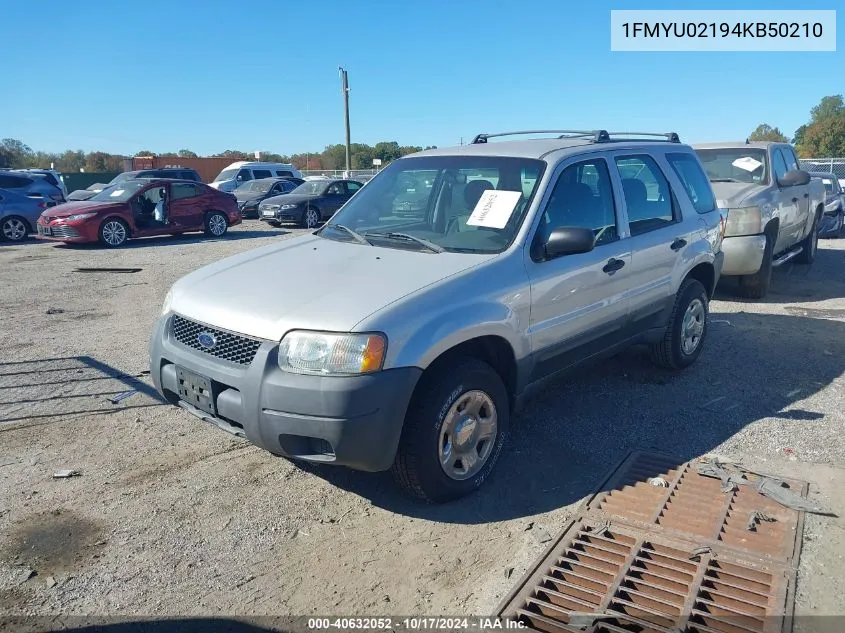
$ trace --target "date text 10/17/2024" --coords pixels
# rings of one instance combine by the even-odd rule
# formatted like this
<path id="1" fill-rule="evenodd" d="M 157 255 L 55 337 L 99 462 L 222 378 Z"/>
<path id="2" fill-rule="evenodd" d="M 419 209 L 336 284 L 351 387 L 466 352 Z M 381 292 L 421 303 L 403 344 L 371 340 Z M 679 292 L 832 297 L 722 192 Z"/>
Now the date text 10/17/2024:
<path id="1" fill-rule="evenodd" d="M 420 631 L 424 630 L 441 631 L 484 631 L 517 630 L 526 628 L 526 624 L 522 621 L 492 617 L 478 617 L 474 618 L 462 617 L 449 618 L 439 617 L 404 617 L 400 618 L 384 617 L 351 617 L 349 618 L 308 618 L 308 627 L 310 631 L 326 630 L 349 631 Z"/>

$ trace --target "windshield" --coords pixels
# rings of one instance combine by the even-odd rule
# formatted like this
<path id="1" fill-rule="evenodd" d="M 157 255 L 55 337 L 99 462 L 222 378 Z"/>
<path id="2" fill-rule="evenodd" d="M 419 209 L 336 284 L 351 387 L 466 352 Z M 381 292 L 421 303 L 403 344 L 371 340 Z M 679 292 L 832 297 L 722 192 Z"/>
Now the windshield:
<path id="1" fill-rule="evenodd" d="M 307 181 L 295 188 L 291 193 L 295 194 L 312 195 L 319 195 L 323 193 L 330 183 L 330 181 L 321 181 Z"/>
<path id="2" fill-rule="evenodd" d="M 229 169 L 221 171 L 215 179 L 215 182 L 225 181 L 230 180 L 234 180 L 239 169 L 235 168 L 236 169 Z"/>
<path id="3" fill-rule="evenodd" d="M 247 191 L 259 193 L 265 193 L 269 191 L 271 187 L 275 184 L 275 181 L 265 181 L 257 180 L 245 184 L 238 188 L 241 191 Z"/>
<path id="4" fill-rule="evenodd" d="M 482 156 L 438 156 L 401 159 L 393 162 L 357 192 L 319 233 L 324 238 L 352 241 L 349 231 L 331 228 L 338 224 L 351 229 L 371 243 L 379 246 L 475 253 L 497 253 L 507 248 L 516 236 L 547 164 L 541 160 Z"/>
<path id="5" fill-rule="evenodd" d="M 757 148 L 719 148 L 717 149 L 699 149 L 695 150 L 701 161 L 710 180 L 715 181 L 739 182 L 757 184 L 763 184 L 768 182 L 769 167 L 766 150 Z"/>
<path id="6" fill-rule="evenodd" d="M 117 202 L 124 202 L 128 200 L 148 183 L 138 182 L 129 181 L 108 187 L 91 198 L 92 201 Z"/>
<path id="7" fill-rule="evenodd" d="M 127 180 L 130 176 L 129 174 L 124 172 L 124 173 L 119 174 L 108 183 L 109 184 L 115 184 Z"/>
<path id="8" fill-rule="evenodd" d="M 828 194 L 834 193 L 834 188 L 833 181 L 829 178 L 821 178 L 821 180 L 824 185 L 825 192 Z"/>

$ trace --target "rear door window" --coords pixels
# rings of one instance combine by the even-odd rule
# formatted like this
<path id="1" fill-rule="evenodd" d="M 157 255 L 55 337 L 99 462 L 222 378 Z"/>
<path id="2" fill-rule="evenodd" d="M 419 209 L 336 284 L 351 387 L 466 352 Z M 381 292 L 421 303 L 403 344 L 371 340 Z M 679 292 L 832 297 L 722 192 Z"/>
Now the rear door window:
<path id="1" fill-rule="evenodd" d="M 291 177 L 293 176 L 292 172 L 288 171 L 280 170 L 276 170 L 276 175 L 280 177 Z"/>
<path id="2" fill-rule="evenodd" d="M 14 189 L 19 188 L 24 188 L 33 183 L 32 179 L 18 176 L 8 175 L 0 175 L 0 188 Z"/>
<path id="3" fill-rule="evenodd" d="M 693 155 L 686 153 L 674 153 L 666 155 L 667 160 L 682 183 L 696 211 L 701 214 L 707 213 L 715 209 L 716 203 L 709 181 L 698 161 Z"/>
<path id="4" fill-rule="evenodd" d="M 271 171 L 266 169 L 254 169 L 252 171 L 254 179 L 261 179 L 273 177 Z"/>
<path id="5" fill-rule="evenodd" d="M 201 192 L 198 186 L 192 183 L 173 183 L 171 187 L 171 199 L 176 200 L 185 199 L 199 196 Z"/>
<path id="6" fill-rule="evenodd" d="M 673 193 L 665 176 L 651 156 L 644 155 L 620 156 L 615 159 L 622 181 L 623 193 L 627 209 L 631 235 L 635 236 L 670 225 L 678 220 L 678 214 Z"/>

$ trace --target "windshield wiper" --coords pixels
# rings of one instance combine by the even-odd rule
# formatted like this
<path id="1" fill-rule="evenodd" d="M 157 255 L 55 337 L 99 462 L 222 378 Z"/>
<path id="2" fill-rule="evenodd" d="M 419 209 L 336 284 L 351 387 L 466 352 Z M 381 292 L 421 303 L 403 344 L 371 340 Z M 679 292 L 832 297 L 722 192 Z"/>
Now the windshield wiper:
<path id="1" fill-rule="evenodd" d="M 367 232 L 366 236 L 392 239 L 406 241 L 412 241 L 436 253 L 441 253 L 445 251 L 444 248 L 430 241 L 409 234 L 397 232 L 375 233 Z"/>
<path id="2" fill-rule="evenodd" d="M 344 225 L 332 223 L 333 224 L 326 224 L 325 227 L 330 228 L 337 229 L 341 231 L 346 233 L 352 237 L 358 242 L 362 244 L 366 244 L 371 245 L 371 243 L 367 240 L 365 236 L 350 228 Z"/>
<path id="3" fill-rule="evenodd" d="M 713 178 L 715 179 L 710 179 L 710 182 L 730 182 L 741 183 L 742 181 L 736 179 L 730 178 Z"/>

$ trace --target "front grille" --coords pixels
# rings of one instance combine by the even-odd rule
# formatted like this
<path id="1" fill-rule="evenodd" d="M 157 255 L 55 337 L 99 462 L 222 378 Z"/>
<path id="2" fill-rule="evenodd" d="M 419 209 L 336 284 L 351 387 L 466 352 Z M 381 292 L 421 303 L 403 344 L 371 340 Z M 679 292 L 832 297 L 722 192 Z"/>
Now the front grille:
<path id="1" fill-rule="evenodd" d="M 241 365 L 249 365 L 254 358 L 262 341 L 231 333 L 204 325 L 174 314 L 171 323 L 171 327 L 174 338 L 183 345 L 212 356 Z M 199 341 L 199 334 L 210 334 L 214 341 L 214 345 L 210 348 L 202 346 Z"/>
<path id="2" fill-rule="evenodd" d="M 78 237 L 79 235 L 78 231 L 74 228 L 70 226 L 64 225 L 60 225 L 51 227 L 52 236 L 69 238 L 74 237 Z"/>

